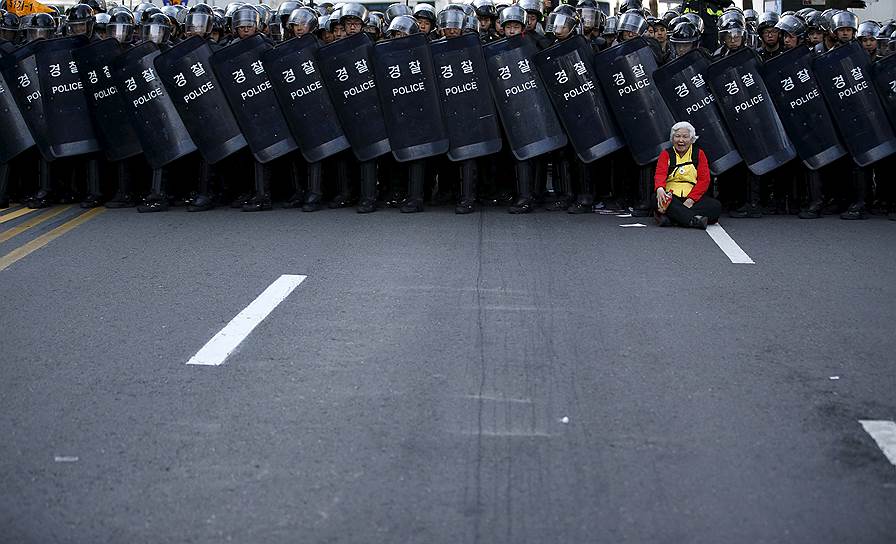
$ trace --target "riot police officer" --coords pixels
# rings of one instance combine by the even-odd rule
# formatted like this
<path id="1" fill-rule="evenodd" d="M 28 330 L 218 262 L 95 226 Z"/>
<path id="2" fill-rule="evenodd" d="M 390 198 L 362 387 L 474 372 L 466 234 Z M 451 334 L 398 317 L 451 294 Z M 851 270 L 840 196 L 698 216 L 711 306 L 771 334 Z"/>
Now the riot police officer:
<path id="1" fill-rule="evenodd" d="M 877 37 L 881 27 L 879 23 L 872 21 L 865 21 L 858 25 L 857 32 L 857 37 L 864 50 L 868 53 L 872 62 L 873 62 L 881 57 L 878 50 L 878 42 Z"/>
<path id="2" fill-rule="evenodd" d="M 771 11 L 767 11 L 760 16 L 757 26 L 761 41 L 760 57 L 765 61 L 769 60 L 781 53 L 782 49 L 780 41 L 780 32 L 775 26 L 781 17 L 775 12 Z"/>
<path id="3" fill-rule="evenodd" d="M 421 32 L 428 35 L 434 34 L 437 29 L 437 19 L 435 9 L 431 4 L 421 3 L 415 6 L 413 13 Z"/>
<path id="4" fill-rule="evenodd" d="M 745 20 L 734 16 L 728 17 L 726 12 L 719 21 L 719 37 L 722 44 L 713 54 L 713 58 L 722 58 L 737 51 L 746 46 L 746 37 L 747 33 Z"/>
<path id="5" fill-rule="evenodd" d="M 495 40 L 499 38 L 495 28 L 495 24 L 497 19 L 497 11 L 493 0 L 474 0 L 472 4 L 475 10 L 475 14 L 479 22 L 480 38 L 483 43 L 487 43 Z"/>

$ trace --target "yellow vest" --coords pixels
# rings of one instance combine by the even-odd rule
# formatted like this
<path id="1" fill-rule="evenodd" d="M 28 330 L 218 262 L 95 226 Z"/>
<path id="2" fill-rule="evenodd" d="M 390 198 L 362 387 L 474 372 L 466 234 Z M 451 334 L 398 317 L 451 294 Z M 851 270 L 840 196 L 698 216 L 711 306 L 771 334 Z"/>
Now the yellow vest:
<path id="1" fill-rule="evenodd" d="M 697 169 L 692 160 L 692 152 L 694 148 L 692 144 L 682 157 L 678 155 L 674 148 L 669 149 L 670 158 L 674 161 L 669 170 L 666 181 L 666 191 L 672 193 L 681 198 L 686 198 L 697 183 Z"/>

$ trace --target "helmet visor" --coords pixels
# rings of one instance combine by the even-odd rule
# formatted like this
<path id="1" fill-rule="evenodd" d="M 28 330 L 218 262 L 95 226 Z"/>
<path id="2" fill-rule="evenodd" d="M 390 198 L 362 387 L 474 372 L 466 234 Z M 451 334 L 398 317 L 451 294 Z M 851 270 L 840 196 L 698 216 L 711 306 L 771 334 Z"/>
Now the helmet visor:
<path id="1" fill-rule="evenodd" d="M 26 28 L 25 33 L 26 41 L 33 41 L 39 39 L 47 39 L 51 38 L 54 33 L 54 29 L 44 28 Z"/>
<path id="2" fill-rule="evenodd" d="M 87 34 L 88 32 L 88 21 L 79 21 L 71 22 L 71 21 L 67 23 L 67 35 L 71 36 Z"/>
<path id="3" fill-rule="evenodd" d="M 163 43 L 167 38 L 169 30 L 167 26 L 156 24 L 149 24 L 141 27 L 141 38 L 143 41 L 147 41 L 159 44 Z"/>
<path id="4" fill-rule="evenodd" d="M 198 34 L 204 34 L 210 31 L 212 26 L 213 15 L 198 12 L 196 13 L 189 13 L 185 21 L 185 29 L 187 33 Z"/>

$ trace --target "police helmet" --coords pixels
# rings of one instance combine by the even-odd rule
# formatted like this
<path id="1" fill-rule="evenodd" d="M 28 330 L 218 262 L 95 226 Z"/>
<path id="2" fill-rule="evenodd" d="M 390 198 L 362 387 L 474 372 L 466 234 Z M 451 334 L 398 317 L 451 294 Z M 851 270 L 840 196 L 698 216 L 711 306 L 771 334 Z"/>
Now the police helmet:
<path id="1" fill-rule="evenodd" d="M 93 10 L 95 14 L 107 12 L 107 6 L 105 0 L 80 0 L 79 3 L 89 5 Z"/>
<path id="2" fill-rule="evenodd" d="M 640 12 L 643 8 L 641 0 L 622 0 L 618 8 L 618 12 L 620 15 L 630 11 L 636 11 Z"/>
<path id="3" fill-rule="evenodd" d="M 579 23 L 578 17 L 575 15 L 570 15 L 558 10 L 554 10 L 548 15 L 545 26 L 545 33 L 549 35 L 556 35 L 558 30 L 564 29 L 567 31 L 564 35 L 573 32 Z"/>
<path id="4" fill-rule="evenodd" d="M 604 28 L 602 32 L 602 36 L 614 36 L 616 35 L 618 19 L 616 16 L 611 16 L 606 18 L 605 24 Z"/>
<path id="5" fill-rule="evenodd" d="M 617 26 L 617 34 L 620 34 L 625 31 L 632 32 L 640 36 L 647 32 L 648 24 L 645 18 L 637 11 L 628 11 L 619 15 Z"/>
<path id="6" fill-rule="evenodd" d="M 495 4 L 493 0 L 473 0 L 472 4 L 475 10 L 477 17 L 489 17 L 494 19 L 497 18 L 497 12 Z"/>
<path id="7" fill-rule="evenodd" d="M 66 26 L 66 35 L 91 35 L 93 31 L 94 15 L 93 8 L 86 4 L 76 4 L 67 10 Z"/>
<path id="8" fill-rule="evenodd" d="M 801 39 L 804 38 L 807 32 L 807 26 L 804 20 L 795 15 L 786 15 L 781 17 L 775 27 L 781 31 Z"/>
<path id="9" fill-rule="evenodd" d="M 465 22 L 463 30 L 464 34 L 469 33 L 479 34 L 480 30 L 480 25 L 478 17 L 471 15 L 465 15 Z"/>
<path id="10" fill-rule="evenodd" d="M 432 5 L 425 3 L 420 3 L 415 6 L 413 13 L 415 18 L 420 19 L 425 19 L 429 21 L 433 25 L 437 25 L 437 18 L 436 14 L 435 9 Z"/>
<path id="11" fill-rule="evenodd" d="M 362 4 L 355 2 L 351 2 L 343 5 L 340 9 L 340 20 L 344 25 L 346 19 L 352 18 L 359 19 L 363 25 L 367 18 L 368 14 L 367 8 Z"/>
<path id="12" fill-rule="evenodd" d="M 47 13 L 38 13 L 33 15 L 28 20 L 25 26 L 25 39 L 29 42 L 40 39 L 48 39 L 53 37 L 56 31 L 56 23 L 53 17 Z"/>
<path id="13" fill-rule="evenodd" d="M 366 22 L 362 29 L 362 31 L 372 36 L 377 41 L 380 37 L 384 28 L 384 17 L 383 13 L 376 11 L 368 12 L 368 17 Z"/>
<path id="14" fill-rule="evenodd" d="M 303 6 L 301 3 L 295 0 L 286 0 L 280 4 L 276 12 L 276 16 L 284 27 L 288 25 L 288 20 L 293 11 Z"/>
<path id="15" fill-rule="evenodd" d="M 98 34 L 105 34 L 110 17 L 109 13 L 99 13 L 95 15 L 94 28 L 94 32 Z"/>
<path id="16" fill-rule="evenodd" d="M 392 3 L 387 9 L 385 13 L 385 23 L 390 24 L 393 19 L 397 17 L 402 15 L 413 16 L 413 12 L 411 8 L 407 5 L 402 3 Z"/>
<path id="17" fill-rule="evenodd" d="M 131 41 L 133 34 L 134 24 L 135 24 L 133 15 L 126 10 L 124 11 L 115 11 L 110 15 L 110 19 L 107 25 L 107 37 L 113 38 L 117 40 L 121 43 L 127 43 Z"/>
<path id="18" fill-rule="evenodd" d="M 893 32 L 896 32 L 896 22 L 891 21 L 884 24 L 881 28 L 878 33 L 877 38 L 882 41 L 888 41 Z"/>
<path id="19" fill-rule="evenodd" d="M 757 22 L 757 32 L 761 34 L 766 28 L 774 28 L 780 19 L 779 14 L 773 11 L 767 11 L 762 13 L 762 14 Z"/>
<path id="20" fill-rule="evenodd" d="M 10 12 L 3 11 L 0 20 L 0 38 L 12 42 L 16 41 L 20 26 L 20 20 L 18 16 Z"/>
<path id="21" fill-rule="evenodd" d="M 691 23 L 686 21 L 677 24 L 673 30 L 669 37 L 669 41 L 674 44 L 691 44 L 697 42 L 701 39 L 701 34 L 697 28 Z"/>
<path id="22" fill-rule="evenodd" d="M 167 42 L 171 33 L 171 21 L 168 16 L 162 13 L 156 13 L 151 15 L 147 21 L 141 25 L 141 31 L 140 35 L 142 41 L 152 42 L 158 45 Z"/>
<path id="23" fill-rule="evenodd" d="M 254 5 L 245 4 L 240 6 L 233 12 L 231 25 L 233 30 L 243 27 L 252 27 L 258 29 L 260 28 L 261 20 L 261 15 Z"/>
<path id="24" fill-rule="evenodd" d="M 538 21 L 541 21 L 543 18 L 543 0 L 521 0 L 516 4 L 528 13 L 536 15 Z"/>
<path id="25" fill-rule="evenodd" d="M 744 9 L 744 15 L 746 22 L 754 22 L 754 23 L 758 22 L 759 17 L 759 13 L 754 9 Z"/>
<path id="26" fill-rule="evenodd" d="M 725 35 L 742 36 L 746 33 L 745 22 L 736 18 L 732 18 L 725 21 L 720 21 L 718 29 L 720 37 L 724 38 Z"/>
<path id="27" fill-rule="evenodd" d="M 444 9 L 438 15 L 438 26 L 443 29 L 463 29 L 465 25 L 467 16 L 465 15 L 463 11 L 456 9 Z"/>
<path id="28" fill-rule="evenodd" d="M 325 27 L 326 30 L 330 32 L 334 32 L 336 26 L 343 26 L 341 19 L 341 12 L 339 9 L 335 9 L 328 17 Z"/>
<path id="29" fill-rule="evenodd" d="M 850 28 L 857 32 L 858 28 L 858 17 L 853 13 L 846 10 L 841 10 L 832 17 L 832 30 L 836 32 L 837 30 L 845 28 Z"/>
<path id="30" fill-rule="evenodd" d="M 859 24 L 857 29 L 856 36 L 858 38 L 876 38 L 881 29 L 881 25 L 874 21 L 866 21 Z"/>
<path id="31" fill-rule="evenodd" d="M 319 22 L 319 18 L 316 12 L 309 8 L 305 7 L 299 7 L 291 12 L 287 21 L 287 28 L 292 35 L 294 33 L 293 29 L 296 27 L 304 28 L 305 33 L 312 33 L 317 30 Z"/>
<path id="32" fill-rule="evenodd" d="M 682 17 L 692 24 L 698 31 L 701 35 L 705 32 L 705 27 L 703 19 L 696 13 L 689 12 L 682 15 Z"/>
<path id="33" fill-rule="evenodd" d="M 504 8 L 499 15 L 498 20 L 498 24 L 502 29 L 508 22 L 518 22 L 525 28 L 527 20 L 527 13 L 520 5 L 516 4 Z"/>
<path id="34" fill-rule="evenodd" d="M 212 30 L 215 16 L 211 7 L 206 4 L 197 4 L 189 8 L 184 23 L 184 29 L 185 33 L 203 36 L 208 35 Z"/>
<path id="35" fill-rule="evenodd" d="M 409 35 L 416 34 L 420 32 L 416 19 L 411 15 L 399 15 L 390 21 L 386 34 L 389 38 L 399 37 L 398 34 Z"/>
<path id="36" fill-rule="evenodd" d="M 600 31 L 602 30 L 605 23 L 606 16 L 598 7 L 584 6 L 580 4 L 577 10 L 584 29 L 589 31 L 593 29 Z"/>
<path id="37" fill-rule="evenodd" d="M 723 13 L 721 17 L 718 20 L 718 24 L 719 28 L 727 24 L 732 21 L 738 23 L 741 28 L 746 28 L 746 20 L 742 12 L 734 10 L 730 10 Z"/>

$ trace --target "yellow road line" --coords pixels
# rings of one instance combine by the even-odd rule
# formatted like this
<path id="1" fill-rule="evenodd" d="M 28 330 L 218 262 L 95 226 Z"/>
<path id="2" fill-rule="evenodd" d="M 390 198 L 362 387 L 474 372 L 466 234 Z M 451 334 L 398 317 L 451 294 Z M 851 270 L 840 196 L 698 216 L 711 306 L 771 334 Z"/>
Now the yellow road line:
<path id="1" fill-rule="evenodd" d="M 0 233 L 0 243 L 5 242 L 17 235 L 31 228 L 41 224 L 50 219 L 66 211 L 71 210 L 74 206 L 65 206 L 50 210 L 46 213 L 31 218 L 27 221 L 21 224 Z"/>
<path id="2" fill-rule="evenodd" d="M 0 209 L 0 215 L 4 215 L 4 214 L 19 210 L 23 207 L 23 205 L 14 203 L 11 203 L 8 208 Z"/>
<path id="3" fill-rule="evenodd" d="M 106 209 L 101 207 L 92 209 L 40 236 L 7 254 L 0 258 L 0 271 L 4 270 L 16 262 L 27 256 L 33 252 L 45 246 L 52 241 L 94 217 L 99 214 L 104 212 Z"/>
<path id="4" fill-rule="evenodd" d="M 0 224 L 10 221 L 27 214 L 37 210 L 27 208 L 23 208 L 11 212 L 4 215 L 0 216 Z"/>

